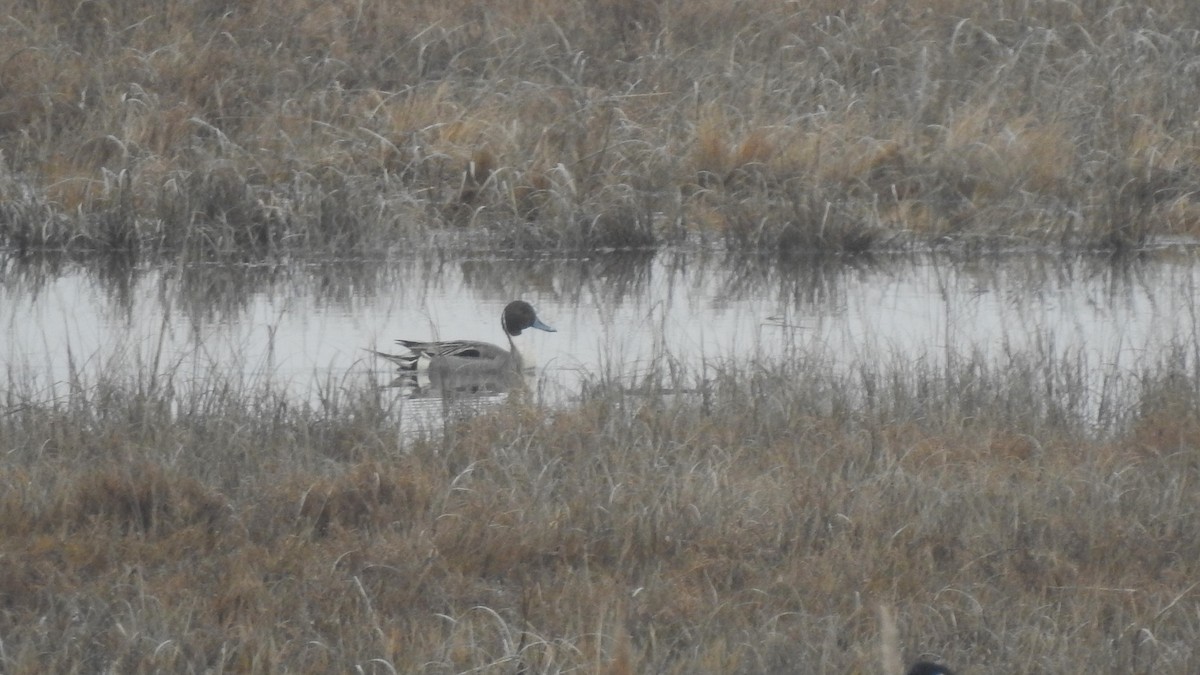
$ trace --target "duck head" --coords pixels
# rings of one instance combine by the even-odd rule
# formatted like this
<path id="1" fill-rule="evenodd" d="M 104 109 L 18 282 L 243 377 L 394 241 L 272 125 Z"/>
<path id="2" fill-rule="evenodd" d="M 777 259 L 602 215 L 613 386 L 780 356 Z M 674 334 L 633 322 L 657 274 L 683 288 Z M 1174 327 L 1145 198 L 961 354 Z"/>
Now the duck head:
<path id="1" fill-rule="evenodd" d="M 519 300 L 509 303 L 505 308 L 502 315 L 502 325 L 506 333 L 511 336 L 516 336 L 521 334 L 524 329 L 534 328 L 549 332 L 557 332 L 554 328 L 542 322 L 537 316 L 532 306 L 527 302 Z"/>

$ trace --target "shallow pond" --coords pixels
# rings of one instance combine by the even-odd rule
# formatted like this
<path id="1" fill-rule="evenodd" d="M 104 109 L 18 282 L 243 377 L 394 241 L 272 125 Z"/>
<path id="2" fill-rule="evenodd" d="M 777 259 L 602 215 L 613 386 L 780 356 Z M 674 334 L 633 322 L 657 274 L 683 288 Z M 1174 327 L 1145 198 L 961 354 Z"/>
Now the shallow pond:
<path id="1" fill-rule="evenodd" d="M 1021 352 L 1067 354 L 1098 378 L 1136 370 L 1173 347 L 1192 353 L 1200 325 L 1195 312 L 1199 267 L 1192 252 L 1182 249 L 1116 263 L 1098 258 L 1029 254 L 964 260 L 927 254 L 870 260 L 768 262 L 695 251 L 599 255 L 573 258 L 449 257 L 430 254 L 385 261 L 340 261 L 278 265 L 206 265 L 109 269 L 71 264 L 0 262 L 0 362 L 11 382 L 22 381 L 51 397 L 72 374 L 173 372 L 176 382 L 204 383 L 216 375 L 243 382 L 271 381 L 302 397 L 319 396 L 333 389 L 391 382 L 394 367 L 365 350 L 398 351 L 393 339 L 481 339 L 504 345 L 498 316 L 509 299 L 526 298 L 558 332 L 526 331 L 520 347 L 534 361 L 538 395 L 551 404 L 567 404 L 577 396 L 585 378 L 615 372 L 631 379 L 665 358 L 695 369 L 726 360 L 816 354 L 833 369 L 911 361 L 935 365 L 965 353 L 992 359 Z"/>

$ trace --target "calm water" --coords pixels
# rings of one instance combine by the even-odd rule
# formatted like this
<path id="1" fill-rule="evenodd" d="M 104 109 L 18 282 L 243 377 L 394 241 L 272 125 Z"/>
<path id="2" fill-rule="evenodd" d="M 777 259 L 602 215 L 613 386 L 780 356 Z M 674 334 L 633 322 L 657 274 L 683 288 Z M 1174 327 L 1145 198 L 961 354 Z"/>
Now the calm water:
<path id="1" fill-rule="evenodd" d="M 198 266 L 116 269 L 0 261 L 0 366 L 26 380 L 33 378 L 50 396 L 73 369 L 82 373 L 170 371 L 199 383 L 216 373 L 252 382 L 268 379 L 306 397 L 326 388 L 389 382 L 393 367 L 363 349 L 394 350 L 393 339 L 465 338 L 504 343 L 498 317 L 507 300 L 524 297 L 558 333 L 527 332 L 521 349 L 535 358 L 541 391 L 551 402 L 570 403 L 583 377 L 614 366 L 631 374 L 662 353 L 698 366 L 707 360 L 818 351 L 839 367 L 917 359 L 939 362 L 951 354 L 1068 350 L 1098 372 L 1132 371 L 1173 344 L 1190 344 L 1200 333 L 1195 308 L 1199 267 L 1193 253 L 1182 251 L 1119 264 L 1082 257 L 1020 255 L 965 262 L 932 256 L 908 256 L 867 262 L 781 265 L 694 252 L 545 259 L 415 257 L 388 261 L 354 261 L 278 266 Z"/>

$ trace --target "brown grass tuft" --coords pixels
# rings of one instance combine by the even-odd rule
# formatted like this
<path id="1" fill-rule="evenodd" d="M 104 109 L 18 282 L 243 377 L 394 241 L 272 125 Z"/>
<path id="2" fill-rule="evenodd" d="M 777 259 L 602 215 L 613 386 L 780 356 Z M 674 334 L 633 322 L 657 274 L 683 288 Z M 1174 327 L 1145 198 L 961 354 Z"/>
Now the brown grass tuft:
<path id="1" fill-rule="evenodd" d="M 111 468 L 79 477 L 50 519 L 71 524 L 74 528 L 109 527 L 124 533 L 163 536 L 178 530 L 195 526 L 212 529 L 222 525 L 228 515 L 228 507 L 224 500 L 193 479 L 166 472 L 158 464 L 138 463 L 127 467 Z"/>
<path id="2" fill-rule="evenodd" d="M 314 533 L 322 536 L 330 533 L 332 529 L 372 531 L 388 527 L 404 528 L 416 519 L 423 516 L 432 499 L 429 477 L 419 475 L 416 466 L 401 467 L 381 465 L 372 462 L 353 466 L 347 473 L 317 481 L 305 489 L 297 507 L 300 518 L 312 528 Z M 296 485 L 283 492 L 287 495 L 295 495 Z"/>

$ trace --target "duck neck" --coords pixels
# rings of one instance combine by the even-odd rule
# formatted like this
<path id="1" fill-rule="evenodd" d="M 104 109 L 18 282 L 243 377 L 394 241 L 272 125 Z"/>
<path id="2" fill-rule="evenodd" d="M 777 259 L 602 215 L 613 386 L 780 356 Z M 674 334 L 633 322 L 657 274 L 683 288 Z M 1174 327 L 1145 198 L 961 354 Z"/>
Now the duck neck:
<path id="1" fill-rule="evenodd" d="M 519 350 L 518 350 L 511 334 L 509 334 L 506 329 L 505 333 L 509 343 L 513 363 L 520 369 L 521 365 L 521 356 Z"/>
<path id="2" fill-rule="evenodd" d="M 523 368 L 522 358 L 513 339 L 513 335 L 509 327 L 507 314 L 502 314 L 501 321 L 502 327 L 509 344 L 509 350 L 512 357 L 510 363 L 517 371 L 521 371 Z"/>

